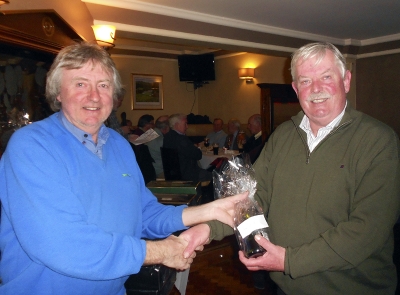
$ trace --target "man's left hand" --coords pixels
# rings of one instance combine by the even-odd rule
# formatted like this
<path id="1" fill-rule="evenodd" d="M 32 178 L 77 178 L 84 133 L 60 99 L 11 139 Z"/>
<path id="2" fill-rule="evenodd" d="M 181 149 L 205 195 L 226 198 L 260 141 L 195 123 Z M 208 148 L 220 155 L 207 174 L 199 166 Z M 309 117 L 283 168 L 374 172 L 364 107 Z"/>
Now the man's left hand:
<path id="1" fill-rule="evenodd" d="M 286 250 L 282 246 L 275 245 L 268 240 L 263 237 L 259 235 L 256 235 L 255 240 L 267 251 L 263 255 L 256 258 L 251 258 L 247 259 L 244 255 L 242 251 L 239 251 L 239 259 L 249 270 L 253 271 L 260 270 L 275 271 L 279 271 L 284 272 L 284 266 L 285 256 Z"/>

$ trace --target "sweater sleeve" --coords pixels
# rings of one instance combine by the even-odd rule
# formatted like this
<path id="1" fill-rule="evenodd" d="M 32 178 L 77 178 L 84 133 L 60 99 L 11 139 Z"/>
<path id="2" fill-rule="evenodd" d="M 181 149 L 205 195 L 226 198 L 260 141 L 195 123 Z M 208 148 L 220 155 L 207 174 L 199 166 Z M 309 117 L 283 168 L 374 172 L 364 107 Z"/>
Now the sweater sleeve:
<path id="1" fill-rule="evenodd" d="M 311 242 L 297 247 L 286 247 L 285 273 L 295 278 L 318 272 L 350 269 L 357 266 L 369 257 L 381 252 L 383 248 L 388 247 L 387 243 L 399 213 L 399 187 L 400 183 L 399 142 L 394 132 L 387 132 L 379 130 L 369 130 L 369 134 L 374 134 L 361 143 L 362 151 L 357 159 L 353 160 L 357 162 L 354 183 L 354 193 L 350 198 L 351 204 L 348 219 L 321 233 L 319 237 Z"/>
<path id="2" fill-rule="evenodd" d="M 167 206 L 159 203 L 156 198 L 151 193 L 147 188 L 144 189 L 147 191 L 142 194 L 143 198 L 142 207 L 143 220 L 142 227 L 142 237 L 149 239 L 159 239 L 164 238 L 168 236 L 173 232 L 180 230 L 186 229 L 189 227 L 185 227 L 182 220 L 182 213 L 183 209 L 187 207 L 186 205 L 176 206 L 171 205 Z"/>

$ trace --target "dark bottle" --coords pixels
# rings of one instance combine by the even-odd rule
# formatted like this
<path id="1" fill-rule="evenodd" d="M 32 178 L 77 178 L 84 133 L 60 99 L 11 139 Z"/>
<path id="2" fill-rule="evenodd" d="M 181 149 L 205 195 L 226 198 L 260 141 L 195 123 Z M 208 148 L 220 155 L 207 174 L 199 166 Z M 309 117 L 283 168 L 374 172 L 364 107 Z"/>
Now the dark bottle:
<path id="1" fill-rule="evenodd" d="M 235 216 L 234 220 L 235 226 L 235 232 L 239 245 L 240 250 L 242 250 L 246 258 L 254 258 L 263 255 L 266 251 L 263 247 L 259 245 L 255 239 L 255 235 L 260 235 L 268 239 L 268 225 L 266 221 L 261 208 L 256 201 L 249 198 L 245 200 L 240 202 L 235 205 Z"/>
<path id="2" fill-rule="evenodd" d="M 263 247 L 259 245 L 255 239 L 256 234 L 260 234 L 260 230 L 255 230 L 257 231 L 253 231 L 250 235 L 243 239 L 243 251 L 246 258 L 255 258 L 259 256 L 262 256 L 266 251 Z M 266 230 L 266 229 L 267 228 L 263 229 Z"/>

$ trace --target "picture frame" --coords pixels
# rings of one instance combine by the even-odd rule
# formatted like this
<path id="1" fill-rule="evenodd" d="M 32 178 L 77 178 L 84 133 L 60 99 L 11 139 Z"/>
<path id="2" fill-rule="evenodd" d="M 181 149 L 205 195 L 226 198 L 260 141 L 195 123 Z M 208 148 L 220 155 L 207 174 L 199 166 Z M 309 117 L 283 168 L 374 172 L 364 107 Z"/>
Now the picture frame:
<path id="1" fill-rule="evenodd" d="M 131 74 L 132 93 L 131 98 L 131 104 L 132 110 L 163 110 L 163 75 L 135 74 Z"/>

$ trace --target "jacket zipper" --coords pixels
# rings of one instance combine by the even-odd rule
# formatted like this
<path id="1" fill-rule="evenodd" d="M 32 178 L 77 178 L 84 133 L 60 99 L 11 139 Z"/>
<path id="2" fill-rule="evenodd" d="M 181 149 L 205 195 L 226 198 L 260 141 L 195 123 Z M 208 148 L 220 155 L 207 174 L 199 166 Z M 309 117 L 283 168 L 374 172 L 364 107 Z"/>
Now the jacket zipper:
<path id="1" fill-rule="evenodd" d="M 314 151 L 325 141 L 334 134 L 340 129 L 345 126 L 351 123 L 352 121 L 352 119 L 349 120 L 343 123 L 338 126 L 331 132 L 315 147 Z M 302 141 L 306 148 L 306 164 L 309 164 L 310 160 L 311 153 L 307 143 L 304 138 L 301 134 L 300 129 L 296 124 L 295 126 L 297 131 Z"/>

